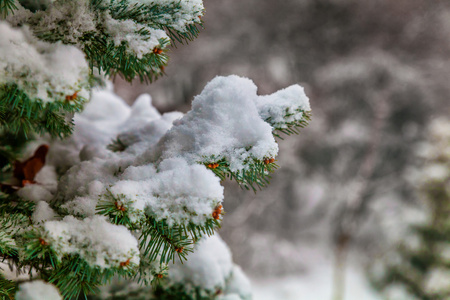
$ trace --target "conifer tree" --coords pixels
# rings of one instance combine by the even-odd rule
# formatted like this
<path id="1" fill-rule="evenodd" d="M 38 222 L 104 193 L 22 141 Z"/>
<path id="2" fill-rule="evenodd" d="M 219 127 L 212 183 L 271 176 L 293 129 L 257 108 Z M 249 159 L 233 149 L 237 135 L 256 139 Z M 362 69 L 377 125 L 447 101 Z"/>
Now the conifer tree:
<path id="1" fill-rule="evenodd" d="M 0 0 L 0 255 L 4 263 L 0 275 L 0 299 L 34 300 L 45 299 L 250 299 L 251 295 L 248 281 L 240 269 L 232 263 L 230 251 L 215 233 L 224 217 L 222 180 L 233 179 L 246 189 L 255 191 L 269 184 L 270 175 L 277 167 L 275 160 L 278 153 L 276 138 L 296 133 L 310 121 L 309 101 L 300 85 L 294 85 L 270 95 L 258 96 L 256 87 L 251 80 L 237 76 L 215 77 L 193 101 L 191 110 L 185 114 L 174 112 L 161 115 L 151 104 L 151 96 L 142 94 L 131 108 L 113 93 L 108 78 L 120 76 L 129 81 L 136 77 L 145 82 L 151 82 L 164 74 L 164 67 L 168 62 L 168 46 L 183 44 L 195 38 L 202 26 L 203 2 L 198 0 Z M 17 271 L 24 276 L 10 275 L 5 264 Z"/>
<path id="2" fill-rule="evenodd" d="M 444 118 L 434 120 L 431 124 L 429 132 L 429 141 L 421 147 L 419 154 L 423 157 L 425 165 L 418 173 L 415 180 L 426 207 L 427 220 L 421 224 L 411 226 L 411 235 L 406 238 L 411 241 L 400 246 L 398 251 L 385 266 L 383 272 L 374 276 L 374 282 L 382 289 L 389 300 L 441 300 L 450 299 L 450 222 L 449 218 L 450 210 L 450 122 Z"/>

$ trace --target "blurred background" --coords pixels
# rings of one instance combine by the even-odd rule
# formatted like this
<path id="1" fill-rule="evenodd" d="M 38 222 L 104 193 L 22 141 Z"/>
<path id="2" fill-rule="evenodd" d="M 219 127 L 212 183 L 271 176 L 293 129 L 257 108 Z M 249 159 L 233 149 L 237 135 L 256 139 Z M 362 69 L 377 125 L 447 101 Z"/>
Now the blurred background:
<path id="1" fill-rule="evenodd" d="M 269 187 L 255 194 L 229 182 L 225 183 L 225 214 L 223 227 L 219 232 L 231 249 L 235 260 L 252 279 L 255 299 L 357 300 L 384 299 L 394 300 L 427 299 L 450 299 L 450 272 L 433 272 L 436 265 L 450 266 L 450 231 L 440 225 L 450 223 L 446 213 L 437 221 L 435 212 L 449 206 L 448 163 L 444 163 L 444 171 L 423 173 L 426 167 L 434 144 L 449 146 L 444 137 L 450 130 L 445 124 L 450 112 L 450 1 L 428 0 L 264 0 L 206 0 L 205 27 L 194 42 L 171 49 L 166 76 L 149 85 L 114 80 L 116 92 L 131 104 L 141 93 L 150 93 L 155 106 L 162 112 L 176 110 L 186 112 L 194 96 L 200 93 L 206 83 L 217 75 L 235 74 L 251 78 L 259 88 L 259 94 L 271 93 L 293 84 L 301 84 L 310 98 L 313 114 L 312 123 L 297 136 L 291 136 L 280 142 L 279 169 L 273 176 Z M 423 187 L 436 173 L 443 184 L 442 200 L 437 204 Z M 411 262 L 411 270 L 391 269 L 387 265 L 404 264 Z M 418 258 L 408 252 L 406 248 L 425 253 Z M 419 228 L 429 228 L 426 234 L 415 232 Z M 440 246 L 432 248 L 438 234 Z M 437 259 L 445 251 L 447 258 Z"/>

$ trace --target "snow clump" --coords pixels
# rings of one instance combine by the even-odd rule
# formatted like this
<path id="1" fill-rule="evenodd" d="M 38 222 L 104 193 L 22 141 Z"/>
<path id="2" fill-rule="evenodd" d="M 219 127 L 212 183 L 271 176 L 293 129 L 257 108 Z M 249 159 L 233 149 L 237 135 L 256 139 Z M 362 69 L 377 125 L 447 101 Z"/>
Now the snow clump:
<path id="1" fill-rule="evenodd" d="M 33 280 L 35 281 L 26 282 L 19 285 L 19 289 L 15 295 L 15 300 L 62 300 L 62 297 L 59 292 L 57 288 L 53 285 L 45 282 L 41 280 Z"/>

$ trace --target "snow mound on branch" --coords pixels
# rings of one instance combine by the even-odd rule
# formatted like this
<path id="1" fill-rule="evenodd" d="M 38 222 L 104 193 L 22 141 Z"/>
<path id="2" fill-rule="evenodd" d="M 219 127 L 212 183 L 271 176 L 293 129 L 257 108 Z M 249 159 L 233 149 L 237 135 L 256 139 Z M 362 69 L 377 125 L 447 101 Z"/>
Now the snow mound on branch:
<path id="1" fill-rule="evenodd" d="M 158 142 L 161 137 L 171 128 L 173 120 L 182 117 L 181 113 L 174 112 L 161 115 L 151 104 L 151 97 L 147 95 L 141 95 L 131 108 L 112 92 L 112 86 L 107 89 L 94 91 L 92 99 L 83 112 L 75 116 L 75 132 L 69 140 L 54 143 L 50 148 L 49 162 L 56 165 L 57 169 L 66 169 L 71 167 L 61 178 L 58 188 L 57 198 L 60 204 L 71 213 L 80 216 L 94 216 L 99 197 L 107 192 L 107 188 L 120 181 L 126 181 L 130 184 L 126 189 L 130 195 L 143 194 L 138 182 L 155 176 L 156 170 L 153 165 L 133 165 L 133 161 L 139 154 Z M 120 152 L 107 151 L 106 146 L 116 138 L 127 147 L 126 151 Z M 57 154 L 63 152 L 69 153 L 70 160 L 61 160 Z M 136 203 L 136 208 L 146 203 Z M 151 198 L 151 194 L 149 194 L 147 198 Z"/>
<path id="2" fill-rule="evenodd" d="M 309 110 L 309 103 L 301 87 L 295 85 L 271 95 L 258 96 L 255 84 L 249 79 L 236 76 L 216 77 L 205 88 L 201 94 L 194 99 L 191 110 L 184 116 L 180 113 L 159 114 L 151 105 L 151 97 L 147 95 L 140 96 L 131 109 L 119 98 L 113 95 L 111 91 L 95 91 L 92 100 L 84 112 L 75 117 L 77 128 L 72 138 L 78 150 L 80 163 L 74 165 L 60 180 L 57 198 L 61 205 L 71 213 L 81 216 L 93 216 L 99 199 L 116 202 L 118 198 L 129 210 L 131 218 L 137 221 L 146 213 L 158 220 L 166 220 L 169 225 L 192 222 L 199 225 L 212 218 L 212 210 L 223 201 L 223 189 L 214 173 L 202 164 L 225 159 L 232 171 L 246 170 L 255 160 L 262 162 L 265 158 L 277 156 L 278 148 L 272 133 L 274 128 L 263 119 L 269 117 L 279 123 L 286 122 L 285 113 L 298 109 Z M 107 138 L 97 140 L 96 136 L 115 137 L 125 149 L 114 153 L 106 150 Z"/>
<path id="3" fill-rule="evenodd" d="M 220 184 L 220 179 L 211 171 L 201 165 L 190 165 L 181 158 L 164 160 L 158 167 L 158 172 L 150 170 L 147 173 L 148 180 L 145 173 L 143 174 L 136 169 L 147 170 L 149 166 L 141 167 L 129 167 L 124 173 L 124 180 L 118 182 L 110 188 L 111 193 L 118 197 L 122 196 L 131 201 L 131 206 L 135 209 L 143 211 L 145 209 L 147 215 L 154 217 L 157 220 L 167 220 L 168 225 L 177 224 L 187 224 L 191 222 L 199 225 L 203 225 L 211 215 L 217 205 L 223 201 L 223 188 Z"/>
<path id="4" fill-rule="evenodd" d="M 302 120 L 304 117 L 303 112 L 308 112 L 311 110 L 309 100 L 304 91 L 304 88 L 298 85 L 293 85 L 270 95 L 260 96 L 255 103 L 262 119 L 271 124 L 275 128 L 280 129 L 287 128 L 286 123 L 290 123 Z"/>
<path id="5" fill-rule="evenodd" d="M 130 265 L 139 265 L 140 260 L 139 255 L 138 243 L 136 239 L 124 226 L 114 225 L 109 222 L 103 216 L 96 216 L 82 220 L 79 220 L 71 216 L 67 216 L 61 221 L 49 221 L 43 224 L 45 241 L 50 244 L 57 254 L 62 255 L 78 255 L 90 265 L 104 268 L 119 267 L 120 263 L 128 261 Z"/>
<path id="6" fill-rule="evenodd" d="M 220 237 L 216 235 L 206 238 L 198 243 L 194 253 L 190 254 L 188 260 L 182 263 L 178 262 L 169 269 L 169 285 L 182 284 L 186 286 L 186 289 L 193 288 L 198 288 L 215 293 L 217 292 L 223 294 L 221 299 L 246 299 L 250 297 L 251 293 L 251 289 L 249 281 L 239 268 L 233 264 L 230 251 L 228 247 Z"/>
<path id="7" fill-rule="evenodd" d="M 26 282 L 19 285 L 19 289 L 16 294 L 15 297 L 16 300 L 62 300 L 62 297 L 56 287 L 49 283 L 47 283 L 41 280 L 35 280 L 30 282 Z"/>
<path id="8" fill-rule="evenodd" d="M 279 149 L 272 132 L 274 128 L 264 118 L 286 122 L 285 112 L 300 108 L 305 111 L 309 109 L 309 103 L 301 87 L 293 86 L 271 95 L 258 96 L 255 84 L 249 79 L 236 76 L 216 78 L 207 84 L 203 92 L 194 99 L 191 111 L 184 115 L 180 113 L 159 114 L 151 105 L 151 96 L 142 95 L 131 108 L 109 90 L 94 92 L 92 101 L 83 112 L 75 116 L 76 130 L 70 140 L 56 143 L 55 148 L 50 147 L 50 161 L 57 170 L 71 168 L 62 174 L 54 203 L 77 217 L 86 217 L 90 220 L 105 207 L 117 208 L 124 212 L 132 223 L 138 225 L 147 217 L 166 221 L 169 226 L 177 224 L 196 224 L 201 226 L 213 219 L 213 211 L 223 200 L 223 189 L 218 176 L 204 165 L 212 160 L 225 159 L 233 171 L 245 170 L 250 163 L 276 156 Z M 70 163 L 57 159 L 57 152 L 72 151 Z M 116 137 L 120 147 L 113 152 L 105 147 Z M 36 213 L 36 220 L 46 219 L 46 214 Z M 91 263 L 98 263 L 92 258 L 86 258 Z M 101 265 L 107 264 L 105 257 Z M 44 224 L 58 224 L 53 221 Z M 52 154 L 52 148 L 58 151 Z"/>
<path id="9" fill-rule="evenodd" d="M 65 96 L 74 94 L 76 91 L 80 97 L 88 98 L 89 94 L 86 89 L 88 77 L 88 66 L 83 53 L 75 47 L 56 43 L 52 44 L 40 41 L 33 37 L 29 30 L 25 27 L 21 29 L 14 29 L 6 22 L 0 22 L 0 36 L 2 37 L 0 41 L 0 87 L 6 85 L 17 84 L 18 88 L 27 94 L 30 99 L 39 99 L 45 102 L 51 102 L 57 99 L 65 101 Z M 70 57 L 69 61 L 66 57 Z"/>
<path id="10" fill-rule="evenodd" d="M 236 76 L 217 77 L 208 83 L 200 95 L 196 96 L 192 104 L 192 109 L 183 118 L 176 122 L 170 131 L 163 137 L 158 146 L 158 150 L 152 154 L 161 160 L 173 157 L 183 157 L 190 162 L 206 162 L 224 158 L 229 162 L 231 171 L 244 170 L 249 160 L 256 159 L 261 161 L 268 157 L 275 157 L 278 152 L 278 146 L 272 134 L 272 128 L 269 124 L 262 120 L 255 105 L 258 97 L 256 93 L 257 89 L 256 85 L 249 79 Z"/>
<path id="11" fill-rule="evenodd" d="M 235 296 L 240 295 L 240 297 L 235 299 L 251 299 L 252 297 L 251 288 L 251 284 L 249 279 L 244 273 L 240 267 L 236 265 L 233 265 L 232 271 L 230 276 L 227 281 L 227 285 L 225 291 L 225 295 Z M 225 300 L 225 298 L 224 298 L 220 300 Z"/>
<path id="12" fill-rule="evenodd" d="M 40 223 L 40 222 L 53 220 L 57 215 L 49 205 L 47 202 L 43 201 L 39 201 L 36 205 L 36 207 L 31 218 L 34 223 Z"/>

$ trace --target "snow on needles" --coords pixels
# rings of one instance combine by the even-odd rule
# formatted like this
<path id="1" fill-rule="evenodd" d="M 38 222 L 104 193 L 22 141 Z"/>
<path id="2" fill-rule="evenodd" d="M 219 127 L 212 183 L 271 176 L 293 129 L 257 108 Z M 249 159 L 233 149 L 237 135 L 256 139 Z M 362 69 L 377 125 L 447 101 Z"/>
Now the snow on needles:
<path id="1" fill-rule="evenodd" d="M 127 49 L 141 59 L 146 54 L 150 53 L 155 47 L 161 47 L 160 39 L 170 40 L 164 30 L 151 28 L 151 27 L 139 24 L 132 20 L 116 20 L 110 17 L 107 17 L 105 22 L 106 32 L 110 34 L 116 46 L 120 46 L 122 44 L 128 45 Z M 143 36 L 142 31 L 149 32 Z"/>
<path id="2" fill-rule="evenodd" d="M 160 141 L 157 152 L 153 152 L 157 157 L 148 156 L 149 161 L 174 157 L 182 157 L 191 163 L 218 161 L 224 158 L 229 164 L 230 170 L 234 172 L 249 169 L 249 164 L 256 160 L 262 161 L 266 158 L 275 157 L 278 153 L 278 146 L 271 131 L 277 128 L 285 128 L 285 124 L 299 120 L 303 117 L 303 112 L 310 110 L 309 101 L 301 87 L 295 85 L 270 95 L 262 96 L 257 96 L 257 87 L 250 79 L 234 76 L 217 77 L 207 84 L 202 93 L 195 98 L 192 104 L 192 109 L 181 119 L 175 122 L 173 127 Z M 270 119 L 278 127 L 273 127 L 265 120 Z"/>
<path id="3" fill-rule="evenodd" d="M 34 38 L 28 29 L 25 27 L 21 29 L 13 29 L 7 22 L 0 22 L 0 72 L 0 87 L 15 84 L 32 99 L 36 100 L 38 99 L 45 102 L 59 100 L 65 100 L 65 95 L 71 95 L 78 91 L 79 95 L 87 98 L 89 94 L 86 89 L 88 74 L 88 66 L 83 53 L 75 47 L 56 43 L 52 44 L 40 41 Z M 67 57 L 71 58 L 69 61 Z"/>
<path id="4" fill-rule="evenodd" d="M 142 95 L 130 109 L 109 90 L 94 91 L 92 100 L 83 112 L 75 116 L 75 133 L 70 139 L 53 143 L 50 147 L 49 162 L 54 170 L 61 170 L 56 196 L 53 186 L 49 192 L 54 199 L 41 199 L 60 207 L 66 212 L 83 220 L 69 216 L 61 221 L 55 221 L 51 211 L 45 203 L 39 203 L 37 212 L 33 217 L 36 222 L 42 222 L 46 235 L 62 254 L 78 254 L 91 264 L 103 267 L 119 264 L 128 259 L 133 263 L 138 263 L 136 241 L 127 228 L 109 224 L 107 219 L 96 216 L 100 207 L 106 205 L 123 209 L 132 223 L 132 227 L 137 228 L 149 217 L 159 221 L 164 219 L 169 226 L 193 224 L 202 225 L 214 219 L 213 212 L 224 199 L 224 192 L 218 176 L 206 166 L 209 161 L 224 158 L 233 170 L 239 171 L 247 169 L 249 163 L 278 155 L 278 146 L 271 132 L 275 129 L 265 120 L 269 114 L 273 120 L 280 120 L 285 111 L 309 110 L 309 104 L 302 88 L 293 86 L 272 95 L 257 96 L 257 88 L 251 80 L 234 76 L 216 78 L 207 84 L 203 92 L 194 99 L 191 111 L 184 115 L 180 113 L 159 114 L 151 105 L 151 96 Z M 119 137 L 122 147 L 114 152 L 107 150 L 106 145 L 115 137 Z M 39 191 L 30 191 L 25 195 L 37 202 L 35 195 L 44 194 Z M 57 159 L 59 153 L 66 153 L 69 161 Z M 69 238 L 76 242 L 68 245 Z M 34 190 L 39 185 L 30 185 Z M 44 184 L 38 188 L 47 188 Z"/>
<path id="5" fill-rule="evenodd" d="M 45 242 L 49 243 L 58 255 L 78 255 L 90 265 L 104 268 L 119 267 L 124 262 L 128 262 L 130 266 L 135 266 L 139 265 L 139 254 L 138 243 L 136 239 L 124 226 L 114 225 L 107 221 L 105 217 L 100 216 L 96 216 L 82 220 L 78 220 L 72 216 L 68 216 L 60 221 L 49 221 L 44 224 L 43 229 L 43 237 Z"/>
<path id="6" fill-rule="evenodd" d="M 66 44 L 75 45 L 86 52 L 90 60 L 92 55 L 90 47 L 97 43 L 112 42 L 118 48 L 123 47 L 130 56 L 141 59 L 146 55 L 152 55 L 154 48 L 164 49 L 169 44 L 170 40 L 163 28 L 170 28 L 171 32 L 185 33 L 192 30 L 191 25 L 201 23 L 200 19 L 204 10 L 203 2 L 199 0 L 153 0 L 96 1 L 80 0 L 73 1 L 57 0 L 49 2 L 45 10 L 40 10 L 34 13 L 17 3 L 18 9 L 11 15 L 7 16 L 5 20 L 15 27 L 21 27 L 27 24 L 31 27 L 30 32 L 35 33 L 41 39 L 52 42 L 61 41 Z M 16 61 L 4 53 L 17 57 L 30 57 L 19 66 L 31 66 L 39 69 L 39 74 L 48 69 L 50 75 L 54 71 L 59 71 L 51 78 L 46 78 L 41 75 L 39 82 L 51 85 L 58 82 L 58 78 L 68 81 L 65 75 L 70 74 L 77 76 L 79 72 L 71 72 L 73 66 L 61 65 L 61 62 L 77 62 L 84 58 L 74 51 L 60 55 L 62 45 L 53 46 L 51 54 L 60 58 L 65 58 L 60 62 L 50 61 L 49 55 L 37 55 L 42 52 L 42 47 L 45 43 L 38 43 L 34 41 L 29 46 L 31 34 L 27 34 L 26 46 L 17 33 L 14 41 L 6 50 L 0 49 L 1 57 L 6 61 Z M 44 95 L 45 89 L 38 89 L 38 95 L 45 101 L 56 95 Z M 2 37 L 11 35 L 3 25 L 0 31 Z M 29 80 L 34 79 L 34 74 L 21 73 L 27 75 L 21 77 Z M 9 39 L 2 39 L 1 47 L 10 44 Z M 12 49 L 21 44 L 22 49 L 17 53 Z M 16 74 L 11 74 L 11 78 L 22 78 Z M 66 46 L 65 52 L 75 48 Z M 75 65 L 81 67 L 87 67 L 85 63 Z M 142 12 L 138 14 L 134 13 L 137 8 Z M 68 61 L 66 57 L 75 58 Z M 68 70 L 62 74 L 61 70 Z M 22 71 L 16 67 L 16 71 Z"/>
<path id="7" fill-rule="evenodd" d="M 218 299 L 222 300 L 229 299 L 251 299 L 251 288 L 250 283 L 239 267 L 233 264 L 230 251 L 222 239 L 217 235 L 206 238 L 200 241 L 196 247 L 194 253 L 190 254 L 189 259 L 183 263 L 177 262 L 171 269 L 169 273 L 169 280 L 168 285 L 182 284 L 186 290 L 193 288 L 211 292 L 213 295 L 217 292 L 222 295 Z"/>
<path id="8" fill-rule="evenodd" d="M 269 95 L 259 97 L 255 103 L 262 118 L 269 123 L 276 129 L 283 129 L 287 128 L 287 124 L 298 121 L 303 119 L 304 115 L 304 112 L 308 112 L 311 110 L 309 100 L 304 91 L 303 87 L 298 85 L 294 85 Z"/>
<path id="9" fill-rule="evenodd" d="M 169 12 L 173 8 L 173 12 L 164 14 L 159 20 L 161 24 L 167 25 L 174 29 L 178 31 L 183 32 L 187 31 L 187 26 L 199 21 L 199 19 L 203 14 L 204 8 L 202 0 L 135 0 L 129 0 L 130 4 L 136 3 L 137 4 L 143 4 L 149 6 L 158 5 L 164 7 L 165 10 Z"/>
<path id="10" fill-rule="evenodd" d="M 216 206 L 223 201 L 223 188 L 220 184 L 220 179 L 202 165 L 190 165 L 184 160 L 180 158 L 166 159 L 160 164 L 158 172 L 155 171 L 151 178 L 142 181 L 143 176 L 124 176 L 124 180 L 118 182 L 111 187 L 110 191 L 118 197 L 122 196 L 131 201 L 130 205 L 132 208 L 141 210 L 145 209 L 147 215 L 154 217 L 157 220 L 167 220 L 168 225 L 179 224 L 186 224 L 193 223 L 199 225 L 203 225 L 207 220 L 211 218 L 211 214 Z"/>
<path id="11" fill-rule="evenodd" d="M 174 126 L 161 140 L 157 154 L 162 159 L 174 157 L 182 157 L 191 163 L 200 162 L 217 161 L 224 158 L 229 162 L 231 171 L 237 171 L 249 168 L 247 164 L 255 159 L 262 160 L 268 157 L 275 157 L 278 152 L 278 146 L 272 134 L 272 128 L 269 124 L 262 120 L 255 105 L 258 97 L 256 93 L 257 89 L 256 85 L 249 79 L 236 76 L 217 77 L 208 83 L 200 95 L 196 96 L 192 104 L 192 109 L 180 120 L 175 122 Z"/>

